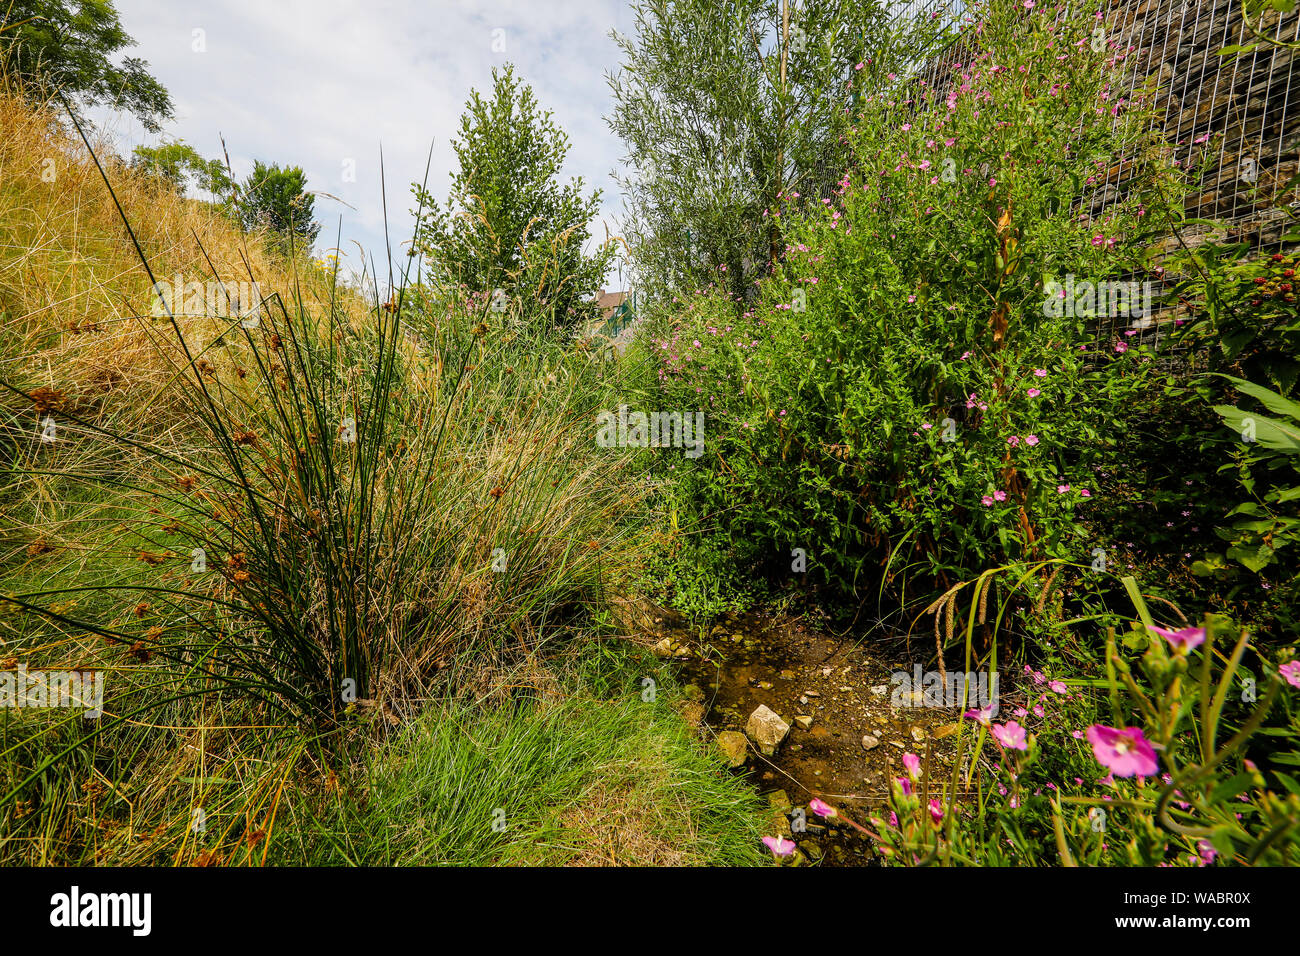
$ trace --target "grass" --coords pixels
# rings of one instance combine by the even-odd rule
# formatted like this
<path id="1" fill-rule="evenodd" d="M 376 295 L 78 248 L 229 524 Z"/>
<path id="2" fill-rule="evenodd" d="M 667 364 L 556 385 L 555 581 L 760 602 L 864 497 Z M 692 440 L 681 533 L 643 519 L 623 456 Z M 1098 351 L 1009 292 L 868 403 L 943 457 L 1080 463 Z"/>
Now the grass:
<path id="1" fill-rule="evenodd" d="M 452 706 L 426 714 L 372 756 L 359 801 L 333 794 L 289 813 L 286 823 L 293 834 L 278 841 L 282 863 L 413 865 L 734 865 L 763 863 L 758 797 L 738 779 L 718 774 L 717 759 L 700 751 L 698 737 L 666 703 L 677 698 L 666 691 L 651 703 L 642 699 L 640 678 L 649 672 L 663 678 L 652 656 L 605 649 L 620 658 L 621 692 L 610 700 L 563 693 L 492 709 Z M 595 665 L 608 672 L 610 660 Z"/>
<path id="2" fill-rule="evenodd" d="M 616 405 L 636 370 L 537 334 L 523 302 L 495 315 L 483 300 L 436 294 L 397 277 L 370 298 L 329 264 L 275 252 L 272 244 L 111 159 L 98 166 L 49 113 L 0 89 L 0 450 L 0 664 L 52 669 L 96 668 L 106 675 L 105 716 L 92 722 L 69 710 L 0 710 L 0 859 L 4 864 L 754 862 L 759 809 L 671 708 L 642 701 L 627 669 L 640 652 L 611 644 L 612 594 L 636 576 L 644 556 L 645 493 L 626 456 L 593 447 L 595 411 Z M 266 294 L 257 324 L 218 315 L 155 315 L 151 278 L 176 276 L 231 287 L 251 280 Z M 482 830 L 483 810 L 506 809 L 506 831 Z M 52 417 L 57 440 L 40 439 Z"/>

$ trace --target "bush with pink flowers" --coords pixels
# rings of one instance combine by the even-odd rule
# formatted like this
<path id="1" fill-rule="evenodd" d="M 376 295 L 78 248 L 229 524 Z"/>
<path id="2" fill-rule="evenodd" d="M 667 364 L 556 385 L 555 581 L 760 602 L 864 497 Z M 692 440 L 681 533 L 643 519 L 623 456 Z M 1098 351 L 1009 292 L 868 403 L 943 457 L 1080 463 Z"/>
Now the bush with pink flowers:
<path id="1" fill-rule="evenodd" d="M 886 562 L 917 581 L 913 596 L 946 579 L 1004 561 L 1053 556 L 1086 558 L 1081 522 L 1097 505 L 1095 469 L 1116 462 L 1119 441 L 1151 378 L 1150 351 L 1137 337 L 1122 336 L 1096 355 L 1087 316 L 1056 307 L 1051 277 L 1115 278 L 1143 265 L 1152 232 L 1167 228 L 1172 212 L 1160 197 L 1180 195 L 1179 170 L 1147 140 L 1145 103 L 1122 96 L 1116 81 L 1128 51 L 1112 41 L 1094 43 L 1094 17 L 993 3 L 943 90 L 918 81 L 868 94 L 854 136 L 856 163 L 831 197 L 769 211 L 786 217 L 787 254 L 779 272 L 761 283 L 748 304 L 708 291 L 682 307 L 653 341 L 664 407 L 702 407 L 711 425 L 705 455 L 675 476 L 682 500 L 733 540 L 774 557 L 804 547 L 812 573 L 846 591 L 871 580 Z M 1132 156 L 1122 191 L 1098 220 L 1080 214 L 1101 191 L 1105 174 L 1116 155 Z"/>

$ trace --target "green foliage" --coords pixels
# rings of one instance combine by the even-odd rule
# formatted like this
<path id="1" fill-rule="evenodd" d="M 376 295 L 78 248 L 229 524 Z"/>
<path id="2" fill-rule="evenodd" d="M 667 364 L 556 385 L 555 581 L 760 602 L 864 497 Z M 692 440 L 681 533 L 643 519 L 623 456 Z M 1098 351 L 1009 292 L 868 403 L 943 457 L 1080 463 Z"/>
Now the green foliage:
<path id="1" fill-rule="evenodd" d="M 693 730 L 670 707 L 679 697 L 664 666 L 642 650 L 596 643 L 557 671 L 575 690 L 566 700 L 527 700 L 485 708 L 454 705 L 434 709 L 375 751 L 367 760 L 363 801 L 313 800 L 291 810 L 272 862 L 277 865 L 567 865 L 577 863 L 633 865 L 754 865 L 766 855 L 757 838 L 766 808 L 743 779 L 721 769 L 716 758 L 701 747 Z M 598 674 L 600 683 L 612 683 L 607 696 L 593 697 L 591 684 L 576 675 L 589 670 Z M 642 699 L 643 679 L 653 677 L 659 689 L 653 702 Z"/>
<path id="2" fill-rule="evenodd" d="M 205 160 L 197 151 L 181 139 L 156 146 L 138 146 L 133 149 L 132 166 L 142 169 L 165 180 L 182 194 L 190 184 L 220 200 L 228 199 L 235 188 L 225 166 L 218 160 Z"/>
<path id="3" fill-rule="evenodd" d="M 848 591 L 881 569 L 897 590 L 920 589 L 990 564 L 1048 556 L 1088 559 L 1083 516 L 1097 506 L 1096 471 L 1118 461 L 1118 445 L 1155 372 L 1136 326 L 1094 355 L 1085 300 L 1063 307 L 1065 277 L 1096 283 L 1125 275 L 1145 263 L 1151 235 L 1166 227 L 1171 213 L 1160 195 L 1179 191 L 1164 157 L 1146 148 L 1147 115 L 1140 102 L 1109 108 L 1116 74 L 1106 66 L 1107 49 L 1091 49 L 1092 18 L 1079 16 L 1061 25 L 1002 3 L 991 13 L 947 95 L 895 81 L 866 94 L 852 138 L 856 160 L 834 194 L 788 225 L 786 259 L 780 273 L 760 285 L 759 301 L 738 317 L 721 293 L 691 298 L 655 338 L 665 408 L 703 406 L 710 424 L 706 453 L 681 476 L 704 516 L 771 555 L 806 547 L 810 571 Z M 1126 194 L 1094 222 L 1080 220 L 1114 154 L 1133 156 Z"/>
<path id="4" fill-rule="evenodd" d="M 151 133 L 160 131 L 160 121 L 172 117 L 172 103 L 166 90 L 147 70 L 148 63 L 136 57 L 125 57 L 119 66 L 112 61 L 115 54 L 136 44 L 124 29 L 112 0 L 5 0 L 0 6 L 0 72 L 13 76 L 35 93 L 45 90 L 57 90 L 84 105 L 107 105 L 131 111 Z"/>
<path id="5" fill-rule="evenodd" d="M 583 252 L 590 235 L 588 224 L 599 208 L 600 190 L 584 198 L 581 177 L 561 186 L 558 177 L 569 149 L 568 138 L 553 121 L 551 112 L 539 109 L 531 87 L 517 79 L 512 65 L 493 73 L 493 96 L 487 101 L 474 89 L 461 116 L 460 136 L 453 144 L 459 163 L 445 209 L 418 183 L 413 190 L 422 207 L 417 246 L 427 257 L 432 281 L 463 286 L 471 292 L 494 295 L 501 310 L 509 299 L 528 299 L 528 310 L 551 328 L 568 328 L 596 316 L 590 299 L 601 285 L 615 251 L 613 242 L 602 243 L 590 257 Z"/>
<path id="6" fill-rule="evenodd" d="M 1224 526 L 1217 531 L 1226 544 L 1224 552 L 1207 555 L 1193 566 L 1196 572 L 1205 576 L 1226 574 L 1232 562 L 1257 575 L 1268 569 L 1281 573 L 1281 590 L 1278 595 L 1284 624 L 1292 631 L 1300 624 L 1294 613 L 1295 598 L 1300 591 L 1300 560 L 1296 553 L 1300 533 L 1300 405 L 1270 390 L 1236 377 L 1224 376 L 1241 395 L 1255 399 L 1277 418 L 1229 405 L 1214 405 L 1214 410 L 1240 439 L 1232 461 L 1222 467 L 1235 473 L 1240 489 L 1251 497 L 1226 513 Z"/>
<path id="7" fill-rule="evenodd" d="M 1292 394 L 1300 377 L 1300 313 L 1297 309 L 1297 269 L 1300 259 L 1295 250 L 1255 256 L 1247 243 L 1225 245 L 1209 242 L 1169 258 L 1166 271 L 1181 276 L 1171 291 L 1194 300 L 1200 305 L 1180 333 L 1183 343 L 1204 352 L 1211 371 L 1230 373 L 1269 386 L 1285 396 Z M 1285 238 L 1294 243 L 1300 236 L 1293 234 Z"/>
<path id="8" fill-rule="evenodd" d="M 891 820 L 872 820 L 888 858 L 901 865 L 1296 865 L 1300 860 L 1300 783 L 1294 774 L 1300 719 L 1293 702 L 1296 664 L 1259 659 L 1253 670 L 1245 660 L 1256 652 L 1246 631 L 1237 632 L 1229 621 L 1210 615 L 1203 626 L 1181 632 L 1206 639 L 1197 649 L 1181 648 L 1153 632 L 1154 623 L 1132 577 L 1124 580 L 1139 616 L 1119 643 L 1112 628 L 1106 644 L 1106 680 L 1057 682 L 1037 699 L 1038 732 L 1022 737 L 1023 745 L 1002 742 L 1008 729 L 1023 730 L 1014 721 L 985 723 L 968 752 L 964 723 L 950 780 L 915 773 L 891 786 Z M 1098 730 L 1114 729 L 1147 746 L 1153 771 L 1135 774 L 1132 762 L 1117 762 Z M 1110 714 L 1097 716 L 1107 706 L 1071 690 L 1092 684 L 1104 692 Z M 996 747 L 996 763 L 988 775 L 979 755 L 988 746 Z M 1212 648 L 1217 638 L 1232 646 L 1226 655 Z"/>
<path id="9" fill-rule="evenodd" d="M 306 188 L 306 177 L 301 167 L 287 167 L 255 161 L 253 171 L 240 188 L 238 209 L 241 222 L 245 230 L 268 229 L 282 238 L 286 248 L 291 244 L 299 249 L 310 248 L 320 230 L 320 225 L 314 221 L 314 197 Z"/>
<path id="10" fill-rule="evenodd" d="M 1178 444 L 1190 446 L 1230 484 L 1224 492 L 1232 506 L 1215 516 L 1218 543 L 1191 566 L 1194 573 L 1212 584 L 1225 585 L 1232 598 L 1257 605 L 1262 626 L 1279 625 L 1285 632 L 1295 634 L 1300 626 L 1295 609 L 1300 589 L 1300 558 L 1294 546 L 1300 541 L 1299 483 L 1300 419 L 1294 399 L 1300 377 L 1300 314 L 1296 310 L 1296 253 L 1293 247 L 1266 255 L 1252 255 L 1247 244 L 1222 245 L 1211 241 L 1171 258 L 1167 271 L 1178 278 L 1173 290 L 1197 304 L 1180 335 L 1181 342 L 1204 356 L 1210 373 L 1192 382 L 1192 396 L 1213 411 L 1226 430 L 1209 424 L 1191 428 Z M 1293 244 L 1297 237 L 1293 232 L 1283 240 Z M 1261 405 L 1270 415 L 1254 410 Z"/>
<path id="11" fill-rule="evenodd" d="M 703 0 L 634 3 L 636 36 L 614 36 L 624 54 L 623 68 L 609 79 L 615 102 L 609 125 L 626 143 L 630 173 L 621 180 L 631 218 L 626 229 L 643 288 L 654 295 L 704 286 L 717 279 L 733 296 L 748 297 L 757 278 L 784 255 L 780 210 L 789 209 L 800 194 L 822 195 L 848 163 L 850 152 L 845 136 L 862 89 L 913 58 L 937 48 L 945 33 L 942 23 L 892 22 L 878 3 L 840 0 L 748 0 L 727 4 Z"/>

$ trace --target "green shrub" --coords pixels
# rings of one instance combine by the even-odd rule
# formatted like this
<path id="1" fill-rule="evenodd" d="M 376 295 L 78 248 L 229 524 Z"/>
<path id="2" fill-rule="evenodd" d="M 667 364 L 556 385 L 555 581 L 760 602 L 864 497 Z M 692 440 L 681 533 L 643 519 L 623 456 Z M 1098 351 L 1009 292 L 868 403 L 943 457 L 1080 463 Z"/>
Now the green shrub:
<path id="1" fill-rule="evenodd" d="M 1154 371 L 1139 320 L 1094 355 L 1082 282 L 1115 281 L 1142 266 L 1171 211 L 1160 197 L 1180 193 L 1170 160 L 1148 140 L 1145 100 L 1126 101 L 1117 93 L 1122 50 L 1099 34 L 1091 15 L 1053 19 L 1005 2 L 993 4 L 945 91 L 908 81 L 868 93 L 853 138 L 857 164 L 832 196 L 813 204 L 792 193 L 772 214 L 789 217 L 785 267 L 758 288 L 758 300 L 746 305 L 709 290 L 682 304 L 681 317 L 656 339 L 664 407 L 703 407 L 710 423 L 706 453 L 679 479 L 704 516 L 775 557 L 804 547 L 811 571 L 847 591 L 861 583 L 865 567 L 886 568 L 898 590 L 928 589 L 967 569 L 1044 556 L 1088 557 L 1081 519 L 1098 506 L 1095 471 L 1116 460 L 1119 440 Z M 1120 190 L 1099 194 L 1115 155 L 1131 158 Z M 1095 198 L 1112 202 L 1096 220 L 1082 213 Z"/>

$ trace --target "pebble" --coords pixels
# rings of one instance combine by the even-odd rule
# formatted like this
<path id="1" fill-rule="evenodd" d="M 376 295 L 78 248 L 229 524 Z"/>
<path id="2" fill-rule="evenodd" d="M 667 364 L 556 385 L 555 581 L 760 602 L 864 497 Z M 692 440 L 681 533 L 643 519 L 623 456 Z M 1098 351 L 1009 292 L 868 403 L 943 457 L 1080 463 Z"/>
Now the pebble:
<path id="1" fill-rule="evenodd" d="M 878 737 L 871 735 L 864 735 L 862 738 L 862 746 L 869 751 L 879 746 L 880 742 Z"/>

